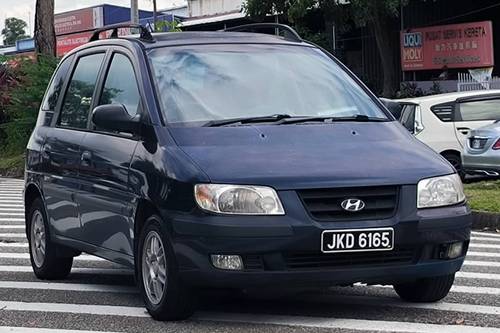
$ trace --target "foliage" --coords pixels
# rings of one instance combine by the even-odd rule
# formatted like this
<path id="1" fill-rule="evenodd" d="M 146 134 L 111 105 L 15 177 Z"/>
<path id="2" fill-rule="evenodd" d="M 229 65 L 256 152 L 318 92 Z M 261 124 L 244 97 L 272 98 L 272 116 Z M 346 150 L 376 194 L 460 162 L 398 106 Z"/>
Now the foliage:
<path id="1" fill-rule="evenodd" d="M 172 21 L 160 20 L 155 23 L 154 28 L 155 26 L 155 32 L 161 32 L 165 31 L 172 32 L 180 32 L 182 31 L 179 25 L 179 21 L 175 20 Z"/>
<path id="2" fill-rule="evenodd" d="M 29 57 L 19 58 L 10 57 L 8 58 L 0 58 L 0 62 L 9 74 L 8 85 L 3 86 L 0 90 L 0 97 L 3 97 L 0 111 L 3 115 L 5 123 L 0 124 L 0 159 L 21 154 L 24 150 L 32 129 L 36 121 L 38 110 L 46 88 L 58 61 L 55 57 L 39 56 L 37 61 Z"/>
<path id="3" fill-rule="evenodd" d="M 401 89 L 397 93 L 397 98 L 404 98 L 419 97 L 424 95 L 424 93 L 421 88 L 418 88 L 417 84 L 412 82 L 403 82 L 401 85 Z"/>
<path id="4" fill-rule="evenodd" d="M 25 30 L 27 26 L 26 22 L 20 19 L 12 17 L 5 19 L 4 27 L 0 33 L 4 36 L 3 43 L 5 45 L 13 45 L 16 41 L 22 39 L 30 37 L 27 35 Z"/>
<path id="5" fill-rule="evenodd" d="M 491 180 L 492 181 L 485 181 L 469 184 L 464 185 L 466 194 L 468 198 L 470 206 L 474 210 L 479 211 L 500 213 L 500 180 L 495 181 Z"/>
<path id="6" fill-rule="evenodd" d="M 434 95 L 443 93 L 442 88 L 441 90 L 441 86 L 438 81 L 434 81 L 433 84 L 430 89 L 428 93 L 428 95 Z"/>

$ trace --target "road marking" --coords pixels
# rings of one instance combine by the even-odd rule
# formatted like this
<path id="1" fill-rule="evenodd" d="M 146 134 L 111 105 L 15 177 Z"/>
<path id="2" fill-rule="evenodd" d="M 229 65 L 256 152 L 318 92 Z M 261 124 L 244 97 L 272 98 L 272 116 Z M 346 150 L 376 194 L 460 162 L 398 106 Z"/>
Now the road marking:
<path id="1" fill-rule="evenodd" d="M 474 313 L 500 315 L 500 307 L 470 304 L 454 303 L 441 302 L 431 303 L 411 303 L 402 301 L 400 298 L 396 297 L 361 296 L 341 295 L 315 295 L 313 296 L 307 296 L 306 300 L 316 301 L 319 299 L 327 300 L 334 304 L 364 305 L 380 307 L 385 306 L 403 308 L 425 309 L 443 311 L 450 311 L 468 313 Z M 300 295 L 297 300 L 297 302 L 301 300 Z"/>
<path id="2" fill-rule="evenodd" d="M 5 259 L 30 259 L 29 253 L 0 253 L 0 258 Z M 75 257 L 72 259 L 79 261 L 107 261 L 104 259 L 96 256 L 88 255 L 82 255 Z"/>
<path id="3" fill-rule="evenodd" d="M 12 248 L 10 247 L 19 248 L 28 248 L 29 244 L 27 243 L 13 243 L 1 242 L 0 240 L 0 247 L 7 247 Z"/>
<path id="4" fill-rule="evenodd" d="M 484 261 L 478 261 L 466 260 L 464 263 L 464 265 L 469 266 L 473 266 L 490 267 L 500 267 L 500 262 Z"/>
<path id="5" fill-rule="evenodd" d="M 25 218 L 0 218 L 0 222 L 25 222 Z"/>
<path id="6" fill-rule="evenodd" d="M 498 328 L 487 328 L 471 326 L 444 325 L 421 323 L 354 319 L 338 319 L 322 317 L 311 317 L 276 315 L 254 314 L 226 313 L 198 312 L 191 318 L 194 320 L 242 323 L 263 324 L 281 325 L 301 327 L 322 328 L 330 328 L 387 332 L 407 332 L 430 333 L 454 333 L 458 332 L 477 333 L 498 333 Z M 5 311 L 26 311 L 82 314 L 135 317 L 150 317 L 144 308 L 137 307 L 99 305 L 72 304 L 58 303 L 34 303 L 22 302 L 0 301 L 0 307 Z"/>
<path id="7" fill-rule="evenodd" d="M 24 211 L 18 212 L 14 212 L 10 211 L 12 212 L 1 212 L 0 215 L 2 217 L 16 216 L 20 216 L 24 217 Z"/>
<path id="8" fill-rule="evenodd" d="M 356 330 L 386 332 L 402 332 L 425 333 L 455 333 L 459 332 L 476 333 L 498 333 L 498 328 L 490 328 L 462 325 L 445 325 L 421 323 L 390 321 L 354 319 L 348 319 L 321 317 L 290 316 L 284 315 L 249 314 L 232 313 L 198 312 L 191 319 L 198 320 L 220 322 L 280 325 L 299 327 L 340 329 L 343 330 Z"/>
<path id="9" fill-rule="evenodd" d="M 0 225 L 0 229 L 23 229 L 23 230 L 25 229 L 25 225 Z"/>
<path id="10" fill-rule="evenodd" d="M 486 257 L 500 257 L 500 253 L 494 252 L 476 252 L 472 251 L 467 253 L 467 256 L 471 256 Z"/>
<path id="11" fill-rule="evenodd" d="M 451 292 L 473 294 L 479 294 L 496 295 L 500 295 L 500 288 L 483 287 L 463 286 L 453 286 L 451 290 Z"/>
<path id="12" fill-rule="evenodd" d="M 33 327 L 16 327 L 0 326 L 0 333 L 114 333 L 112 332 L 95 331 L 79 330 L 56 329 L 41 328 Z"/>
<path id="13" fill-rule="evenodd" d="M 136 287 L 107 285 L 87 284 L 64 283 L 44 282 L 30 282 L 8 281 L 0 281 L 0 288 L 5 289 L 23 289 L 46 290 L 71 291 L 88 292 L 95 292 L 118 293 L 125 293 L 134 294 L 139 292 Z"/>
<path id="14" fill-rule="evenodd" d="M 19 205 L 23 204 L 23 201 L 21 200 L 4 200 L 0 199 L 0 204 L 15 204 Z"/>
<path id="15" fill-rule="evenodd" d="M 0 204 L 0 207 L 7 208 L 13 208 L 20 209 L 24 209 L 24 205 L 22 204 Z"/>
<path id="16" fill-rule="evenodd" d="M 26 238 L 26 234 L 22 233 L 0 233 L 0 237 L 13 238 Z"/>
<path id="17" fill-rule="evenodd" d="M 475 241 L 492 242 L 496 243 L 500 242 L 500 238 L 486 237 L 471 237 L 471 241 Z"/>
<path id="18" fill-rule="evenodd" d="M 133 270 L 129 269 L 107 268 L 72 268 L 71 273 L 84 274 L 92 274 L 113 275 L 133 275 Z M 32 266 L 14 265 L 2 265 L 0 268 L 0 272 L 25 272 L 32 273 L 33 271 Z"/>
<path id="19" fill-rule="evenodd" d="M 493 280 L 500 280 L 500 274 L 490 273 L 486 273 L 466 272 L 457 272 L 455 277 L 462 278 L 480 279 Z"/>
<path id="20" fill-rule="evenodd" d="M 500 295 L 500 288 L 483 287 L 463 286 L 455 285 L 451 288 L 451 292 L 459 293 L 472 294 L 498 295 Z M 382 288 L 392 288 L 392 286 L 390 285 L 373 285 L 369 287 Z M 354 286 L 357 286 L 366 287 L 366 284 L 360 283 L 355 283 Z"/>
<path id="21" fill-rule="evenodd" d="M 469 249 L 486 248 L 491 249 L 500 249 L 500 245 L 492 244 L 481 244 L 471 243 Z"/>
<path id="22" fill-rule="evenodd" d="M 500 233 L 495 233 L 479 232 L 474 232 L 473 230 L 472 235 L 483 236 L 498 238 L 500 238 Z"/>
<path id="23" fill-rule="evenodd" d="M 42 303 L 20 302 L 0 301 L 0 308 L 4 311 L 29 311 L 46 312 L 69 313 L 81 314 L 104 315 L 139 317 L 150 317 L 144 308 L 138 307 L 119 306 L 101 305 L 70 304 L 60 303 Z"/>

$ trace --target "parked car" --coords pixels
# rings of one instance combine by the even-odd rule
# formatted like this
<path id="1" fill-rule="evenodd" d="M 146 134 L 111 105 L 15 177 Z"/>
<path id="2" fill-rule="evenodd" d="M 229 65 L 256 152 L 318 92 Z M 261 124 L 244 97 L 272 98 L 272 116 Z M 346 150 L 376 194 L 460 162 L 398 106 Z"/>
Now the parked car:
<path id="1" fill-rule="evenodd" d="M 142 27 L 140 36 L 98 40 L 101 32 L 110 28 L 114 37 L 123 24 L 97 30 L 89 43 L 70 52 L 61 61 L 46 92 L 36 126 L 28 144 L 25 183 L 26 227 L 33 270 L 40 279 L 62 279 L 69 275 L 74 257 L 85 252 L 134 268 L 146 308 L 156 320 L 186 319 L 192 312 L 197 287 L 242 288 L 296 288 L 346 285 L 358 282 L 390 284 L 403 299 L 414 302 L 434 302 L 446 296 L 464 260 L 470 237 L 471 219 L 460 179 L 450 164 L 406 131 L 367 88 L 333 56 L 302 40 L 289 26 L 263 24 L 235 28 L 222 32 L 192 32 L 151 34 Z M 286 30 L 285 37 L 243 31 L 261 27 Z"/>
<path id="2" fill-rule="evenodd" d="M 464 149 L 463 158 L 463 162 L 464 168 L 467 173 L 484 175 L 496 177 L 500 176 L 500 120 L 493 124 L 471 131 Z"/>
<path id="3" fill-rule="evenodd" d="M 500 117 L 500 90 L 478 91 L 450 93 L 398 100 L 402 107 L 401 115 L 399 119 L 404 126 L 419 139 L 444 157 L 453 165 L 462 178 L 465 174 L 462 164 L 462 153 L 464 149 L 467 137 L 472 130 L 492 123 Z"/>

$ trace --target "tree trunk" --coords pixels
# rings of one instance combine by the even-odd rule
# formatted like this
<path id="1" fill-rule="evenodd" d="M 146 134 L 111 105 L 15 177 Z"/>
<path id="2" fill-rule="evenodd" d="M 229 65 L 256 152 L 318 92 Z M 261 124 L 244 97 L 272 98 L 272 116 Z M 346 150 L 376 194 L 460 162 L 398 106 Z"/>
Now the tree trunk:
<path id="1" fill-rule="evenodd" d="M 394 43 L 390 23 L 390 19 L 382 14 L 378 10 L 374 10 L 371 21 L 373 26 L 377 46 L 381 60 L 383 72 L 383 90 L 382 95 L 385 97 L 390 98 L 394 96 L 399 87 L 398 86 L 397 70 L 394 52 Z"/>
<path id="2" fill-rule="evenodd" d="M 35 43 L 35 49 L 38 54 L 53 56 L 56 56 L 56 41 L 54 25 L 54 0 L 36 0 L 35 27 L 34 35 Z"/>

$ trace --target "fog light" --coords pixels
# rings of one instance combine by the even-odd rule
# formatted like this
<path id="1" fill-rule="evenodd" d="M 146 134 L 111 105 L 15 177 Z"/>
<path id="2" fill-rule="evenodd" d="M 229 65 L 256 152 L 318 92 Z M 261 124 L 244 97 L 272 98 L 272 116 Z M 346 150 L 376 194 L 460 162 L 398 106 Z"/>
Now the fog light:
<path id="1" fill-rule="evenodd" d="M 241 257 L 238 255 L 211 255 L 211 259 L 213 264 L 216 268 L 227 270 L 242 270 L 243 268 L 243 263 Z"/>
<path id="2" fill-rule="evenodd" d="M 459 257 L 463 254 L 464 244 L 463 242 L 457 242 L 453 243 L 442 245 L 442 249 L 441 251 L 440 258 L 445 259 L 454 259 Z"/>
<path id="3" fill-rule="evenodd" d="M 448 249 L 448 255 L 447 253 L 448 258 L 452 259 L 457 258 L 461 256 L 463 252 L 463 242 L 461 242 L 451 243 Z"/>

